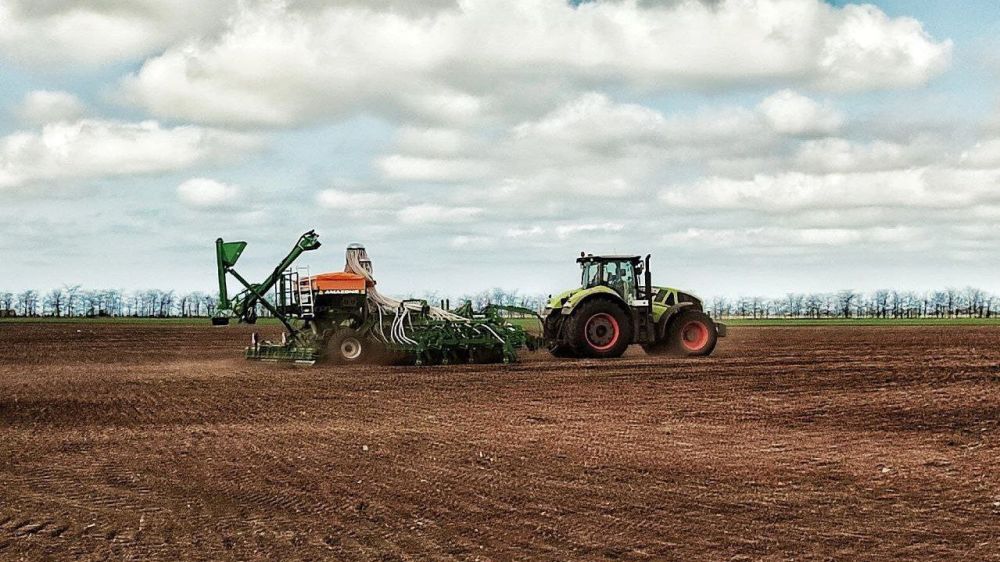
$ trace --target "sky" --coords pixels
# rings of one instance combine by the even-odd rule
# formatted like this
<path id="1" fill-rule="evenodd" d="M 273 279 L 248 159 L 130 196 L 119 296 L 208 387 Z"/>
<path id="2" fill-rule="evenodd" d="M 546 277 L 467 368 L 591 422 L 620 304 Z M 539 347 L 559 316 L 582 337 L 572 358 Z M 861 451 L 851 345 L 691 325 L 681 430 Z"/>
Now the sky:
<path id="1" fill-rule="evenodd" d="M 0 290 L 47 289 L 73 283 L 95 288 L 213 290 L 215 238 L 250 243 L 237 269 L 251 277 L 264 277 L 305 230 L 316 229 L 324 246 L 301 259 L 314 272 L 342 269 L 346 244 L 365 243 L 384 293 L 461 295 L 496 286 L 544 295 L 576 284 L 578 252 L 653 254 L 654 281 L 712 297 L 887 288 L 919 290 L 970 285 L 1000 293 L 1000 9 L 994 0 L 843 2 L 812 0 L 653 0 L 568 2 L 556 0 L 335 0 L 128 0 L 0 0 Z"/>

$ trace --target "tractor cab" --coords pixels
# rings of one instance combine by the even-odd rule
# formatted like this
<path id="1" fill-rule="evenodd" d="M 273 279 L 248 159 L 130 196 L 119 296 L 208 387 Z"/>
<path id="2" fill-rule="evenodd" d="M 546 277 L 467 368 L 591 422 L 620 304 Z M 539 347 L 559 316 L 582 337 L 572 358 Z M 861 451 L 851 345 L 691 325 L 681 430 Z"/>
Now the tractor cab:
<path id="1" fill-rule="evenodd" d="M 588 289 L 598 286 L 605 286 L 615 291 L 627 303 L 632 303 L 639 297 L 641 286 L 640 277 L 644 270 L 642 258 L 637 256 L 614 255 L 604 256 L 582 255 L 576 260 L 581 266 L 581 288 Z"/>

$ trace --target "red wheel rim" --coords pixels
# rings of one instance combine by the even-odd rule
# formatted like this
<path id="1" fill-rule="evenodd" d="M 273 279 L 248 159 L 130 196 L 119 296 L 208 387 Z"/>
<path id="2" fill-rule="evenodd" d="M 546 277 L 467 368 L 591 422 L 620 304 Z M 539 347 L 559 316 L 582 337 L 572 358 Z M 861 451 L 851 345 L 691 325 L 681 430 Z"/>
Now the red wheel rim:
<path id="1" fill-rule="evenodd" d="M 681 332 L 681 342 L 685 349 L 692 352 L 699 351 L 707 345 L 709 338 L 709 332 L 708 328 L 703 322 L 697 321 L 690 321 L 683 326 Z"/>
<path id="2" fill-rule="evenodd" d="M 605 313 L 599 313 L 590 317 L 587 322 L 585 328 L 585 333 L 587 342 L 590 347 L 597 351 L 605 351 L 610 349 L 615 346 L 620 336 L 620 330 L 618 322 L 611 314 Z"/>

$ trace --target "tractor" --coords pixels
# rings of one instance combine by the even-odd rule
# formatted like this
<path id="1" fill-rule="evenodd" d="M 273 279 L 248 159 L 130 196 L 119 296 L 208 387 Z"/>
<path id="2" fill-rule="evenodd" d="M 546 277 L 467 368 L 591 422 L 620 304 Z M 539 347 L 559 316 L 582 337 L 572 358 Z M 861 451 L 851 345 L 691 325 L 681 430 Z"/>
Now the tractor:
<path id="1" fill-rule="evenodd" d="M 551 353 L 558 357 L 612 358 L 621 356 L 630 344 L 640 344 L 648 354 L 661 355 L 705 356 L 713 352 L 718 338 L 726 336 L 726 325 L 714 321 L 704 312 L 701 300 L 677 289 L 652 286 L 649 256 L 621 255 L 595 255 L 582 253 L 577 260 L 582 270 L 580 287 L 550 297 L 542 315 L 544 338 Z"/>

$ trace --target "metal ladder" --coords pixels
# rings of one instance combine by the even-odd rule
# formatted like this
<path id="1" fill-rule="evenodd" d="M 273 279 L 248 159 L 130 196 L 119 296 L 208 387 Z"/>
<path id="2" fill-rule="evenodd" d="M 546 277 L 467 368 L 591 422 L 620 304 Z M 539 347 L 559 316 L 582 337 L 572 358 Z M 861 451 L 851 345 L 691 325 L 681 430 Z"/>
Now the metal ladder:
<path id="1" fill-rule="evenodd" d="M 314 294 L 308 266 L 296 267 L 297 287 L 300 315 L 304 319 L 312 319 L 314 316 Z"/>

